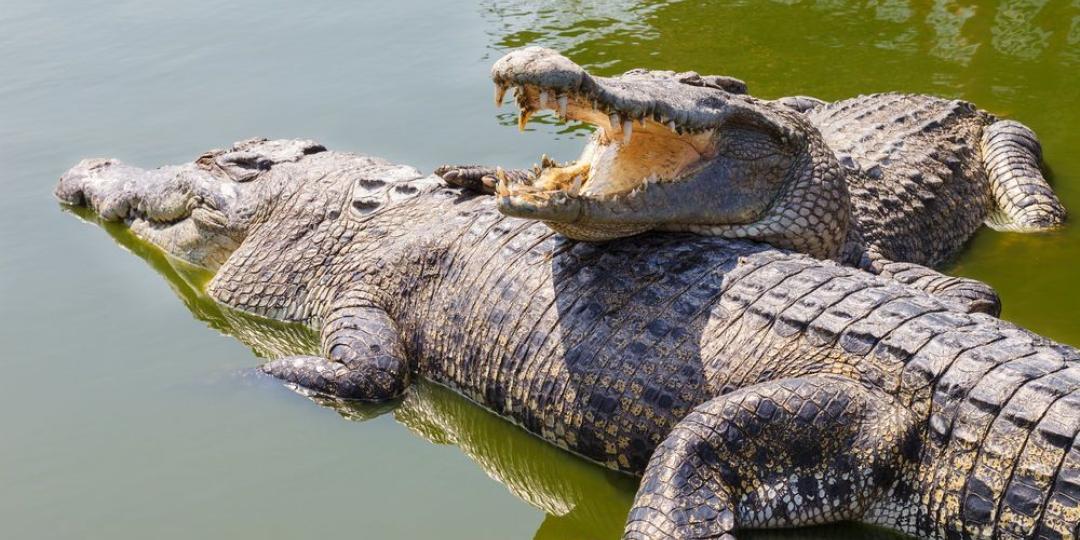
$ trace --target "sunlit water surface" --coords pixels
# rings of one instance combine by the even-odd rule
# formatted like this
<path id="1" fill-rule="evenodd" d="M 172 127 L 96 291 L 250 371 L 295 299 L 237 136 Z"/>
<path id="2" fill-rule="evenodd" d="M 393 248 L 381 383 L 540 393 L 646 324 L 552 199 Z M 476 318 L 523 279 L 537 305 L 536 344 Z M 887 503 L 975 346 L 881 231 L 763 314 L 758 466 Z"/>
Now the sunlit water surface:
<path id="1" fill-rule="evenodd" d="M 144 167 L 189 160 L 205 150 L 252 136 L 315 138 L 332 148 L 372 153 L 429 170 L 445 161 L 527 166 L 544 151 L 560 159 L 573 158 L 587 130 L 537 117 L 525 134 L 515 133 L 511 112 L 493 110 L 487 72 L 492 61 L 509 48 L 535 43 L 556 47 L 593 71 L 608 74 L 645 67 L 729 74 L 745 79 L 759 97 L 806 94 L 830 100 L 873 91 L 900 90 L 962 98 L 1029 124 L 1041 135 L 1055 187 L 1068 207 L 1080 213 L 1080 1 L 933 2 L 916 0 L 729 2 L 432 2 L 76 1 L 0 2 L 0 408 L 0 538 L 618 538 L 635 482 L 559 452 L 437 386 L 421 383 L 400 403 L 382 407 L 326 407 L 251 373 L 261 358 L 312 346 L 308 331 L 249 319 L 216 306 L 200 291 L 206 275 L 172 263 L 115 226 L 102 229 L 52 202 L 50 192 L 59 174 L 83 156 L 114 156 Z M 950 270 L 991 282 L 1004 296 L 1006 318 L 1066 343 L 1080 346 L 1080 232 L 1073 226 L 1054 234 L 1024 236 L 982 231 Z M 787 534 L 785 538 L 863 538 L 880 533 L 864 528 L 843 527 Z"/>

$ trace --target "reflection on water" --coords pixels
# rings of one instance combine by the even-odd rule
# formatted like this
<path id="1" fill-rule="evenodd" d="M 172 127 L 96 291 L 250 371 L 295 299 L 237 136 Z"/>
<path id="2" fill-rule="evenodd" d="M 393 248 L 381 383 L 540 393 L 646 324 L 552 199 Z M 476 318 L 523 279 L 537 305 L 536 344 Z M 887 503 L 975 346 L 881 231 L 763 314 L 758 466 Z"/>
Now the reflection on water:
<path id="1" fill-rule="evenodd" d="M 534 535 L 534 539 L 607 539 L 619 537 L 638 482 L 636 478 L 603 468 L 556 448 L 446 388 L 423 380 L 413 385 L 401 400 L 381 405 L 331 399 L 296 388 L 297 392 L 348 420 L 361 422 L 392 411 L 395 419 L 417 435 L 436 445 L 456 445 L 494 480 L 505 486 L 515 497 L 548 514 Z M 215 330 L 240 340 L 261 358 L 318 353 L 318 334 L 305 327 L 255 317 L 217 304 L 204 291 L 212 274 L 169 257 L 133 235 L 124 225 L 99 221 L 93 213 L 82 208 L 66 208 L 70 213 L 103 227 L 119 245 L 146 261 L 161 276 L 193 315 Z M 897 538 L 890 533 L 854 524 L 793 531 L 763 531 L 742 535 L 751 539 L 821 540 L 843 536 L 876 539 Z"/>
<path id="2" fill-rule="evenodd" d="M 197 319 L 207 324 L 210 328 L 237 339 L 252 349 L 255 355 L 261 358 L 273 358 L 292 355 L 317 354 L 319 350 L 317 333 L 301 325 L 289 324 L 254 316 L 219 305 L 205 293 L 205 286 L 214 275 L 206 270 L 167 256 L 159 249 L 137 238 L 124 226 L 118 223 L 101 221 L 92 211 L 81 207 L 64 207 L 65 211 L 103 228 L 121 247 L 143 259 L 166 280 L 172 290 Z"/>
<path id="3" fill-rule="evenodd" d="M 515 0 L 507 2 L 486 1 L 479 6 L 488 24 L 488 32 L 496 49 L 501 50 L 529 45 L 543 45 L 571 55 L 586 49 L 599 58 L 588 66 L 601 69 L 618 63 L 618 53 L 628 47 L 637 47 L 648 41 L 657 39 L 660 35 L 651 20 L 659 8 L 682 0 L 657 1 L 605 0 L 578 1 L 558 0 Z"/>
<path id="4" fill-rule="evenodd" d="M 628 51 L 635 56 L 659 57 L 664 46 L 674 42 L 706 42 L 701 50 L 706 51 L 741 32 L 724 30 L 731 25 L 756 26 L 779 33 L 792 32 L 788 39 L 796 39 L 802 33 L 812 44 L 845 49 L 854 45 L 925 55 L 965 67 L 982 55 L 1003 55 L 1014 60 L 1029 61 L 1048 56 L 1047 60 L 1076 62 L 1080 40 L 1080 2 L 1050 2 L 1046 0 L 1002 0 L 998 2 L 965 2 L 953 0 L 773 0 L 769 3 L 742 1 L 718 2 L 680 6 L 681 1 L 609 2 L 579 2 L 551 0 L 542 2 L 488 2 L 481 5 L 481 12 L 490 23 L 491 45 L 498 50 L 536 44 L 551 47 L 582 61 L 585 66 L 608 74 L 639 66 L 627 63 Z M 806 24 L 807 13 L 821 19 L 822 24 Z M 836 26 L 850 29 L 843 36 L 830 32 Z M 746 52 L 731 38 L 732 53 Z M 704 54 L 701 63 L 712 64 Z M 774 24 L 766 27 L 759 21 L 768 21 Z"/>
<path id="5" fill-rule="evenodd" d="M 964 65 L 969 64 L 981 44 L 970 42 L 968 38 L 962 34 L 962 29 L 976 13 L 976 8 L 972 6 L 956 6 L 944 1 L 939 0 L 934 3 L 926 18 L 926 23 L 934 32 L 933 46 L 927 51 L 931 55 L 949 61 Z"/>
<path id="6" fill-rule="evenodd" d="M 455 444 L 492 478 L 506 486 L 516 497 L 545 512 L 547 516 L 536 533 L 535 538 L 553 539 L 572 538 L 617 538 L 629 509 L 636 482 L 634 478 L 605 470 L 554 448 L 540 439 L 524 434 L 521 430 L 443 387 L 423 382 L 413 387 L 395 413 L 395 418 L 417 434 L 436 444 Z"/>
<path id="7" fill-rule="evenodd" d="M 800 94 L 831 100 L 884 91 L 923 93 L 968 100 L 991 112 L 1024 122 L 1040 134 L 1051 182 L 1074 217 L 1080 209 L 1080 161 L 1073 149 L 1080 143 L 1073 128 L 1080 120 L 1080 0 L 775 0 L 765 1 L 735 0 L 719 2 L 620 2 L 601 13 L 590 4 L 554 0 L 533 6 L 522 2 L 505 11 L 485 2 L 480 8 L 493 30 L 490 46 L 500 53 L 518 45 L 535 44 L 557 48 L 597 75 L 613 75 L 637 67 L 728 75 L 746 80 L 752 94 L 766 98 Z M 1061 232 L 1036 235 L 1002 234 L 984 230 L 976 234 L 972 248 L 946 270 L 992 283 L 1003 297 L 1005 318 L 1066 343 L 1080 344 L 1080 330 L 1075 323 L 1074 302 L 1063 303 L 1055 296 L 1063 292 L 1079 302 L 1080 295 L 1069 272 L 1080 258 L 1080 233 L 1071 225 Z M 561 124 L 542 114 L 533 117 L 528 128 L 557 140 L 584 136 L 589 130 L 576 123 Z M 517 120 L 513 113 L 501 111 L 496 118 L 510 130 Z"/>
<path id="8" fill-rule="evenodd" d="M 598 75 L 612 75 L 637 67 L 683 70 L 732 75 L 748 81 L 752 93 L 765 97 L 808 93 L 826 99 L 839 99 L 862 93 L 892 90 L 934 93 L 957 98 L 973 86 L 990 90 L 1005 98 L 1015 97 L 1035 84 L 1047 84 L 1075 94 L 1075 89 L 1054 78 L 1056 66 L 1080 64 L 1080 2 L 1050 2 L 1046 0 L 1003 0 L 999 2 L 964 2 L 953 0 L 773 0 L 769 3 L 742 1 L 699 3 L 677 1 L 613 2 L 577 2 L 553 0 L 542 2 L 488 2 L 481 5 L 495 57 L 512 48 L 533 44 L 555 48 Z M 590 131 L 576 122 L 547 128 L 561 137 L 585 137 Z M 497 121 L 508 126 L 516 124 L 516 113 L 501 112 Z M 540 114 L 531 121 L 536 125 L 557 124 L 550 115 Z M 820 58 L 832 58 L 832 64 L 821 65 Z"/>
<path id="9" fill-rule="evenodd" d="M 419 381 L 399 403 L 375 404 L 343 401 L 297 391 L 351 421 L 363 421 L 393 411 L 395 419 L 432 444 L 454 444 L 517 497 L 548 515 L 537 532 L 536 538 L 554 539 L 573 538 L 615 538 L 619 536 L 636 486 L 636 479 L 600 467 L 560 450 L 533 436 L 449 390 L 429 382 Z M 306 327 L 259 318 L 217 304 L 203 291 L 212 274 L 172 258 L 136 237 L 125 226 L 100 221 L 88 209 L 68 208 L 70 212 L 85 220 L 99 224 L 125 249 L 143 259 L 169 283 L 170 287 L 193 315 L 213 329 L 240 340 L 262 358 L 318 353 L 318 335 Z"/>
<path id="10" fill-rule="evenodd" d="M 1027 60 L 1038 58 L 1048 48 L 1052 31 L 1041 28 L 1036 20 L 1049 0 L 1011 0 L 1000 4 L 995 16 L 992 43 L 995 48 L 1003 53 Z"/>
<path id="11" fill-rule="evenodd" d="M 981 84 L 1007 97 L 1028 84 L 1024 76 L 1039 63 L 1077 64 L 1080 56 L 1080 1 L 1004 0 L 997 2 L 965 2 L 953 0 L 773 0 L 768 3 L 745 1 L 689 3 L 678 0 L 596 2 L 550 1 L 485 2 L 479 7 L 487 22 L 493 57 L 522 45 L 543 45 L 561 52 L 599 75 L 614 75 L 633 68 L 689 69 L 738 77 L 750 82 L 751 91 L 764 97 L 809 93 L 831 100 L 876 91 L 933 92 L 957 98 L 969 84 Z M 820 90 L 791 82 L 791 73 L 808 68 L 798 60 L 801 56 L 836 55 L 834 66 L 811 65 L 812 77 L 827 81 Z M 530 131 L 544 124 L 559 137 L 586 137 L 592 131 L 579 122 L 558 123 L 548 112 L 532 118 Z M 881 80 L 900 79 L 894 84 L 866 87 L 852 86 L 840 72 L 846 70 L 881 70 Z M 795 32 L 774 51 L 761 50 L 762 40 L 746 40 L 746 36 L 768 35 L 772 32 Z M 516 112 L 498 112 L 499 124 L 516 125 Z M 791 51 L 791 42 L 797 42 L 800 50 Z M 937 69 L 928 58 L 944 64 Z M 1071 21 L 1070 25 L 1052 24 L 1056 21 Z M 832 86 L 843 80 L 847 87 Z"/>

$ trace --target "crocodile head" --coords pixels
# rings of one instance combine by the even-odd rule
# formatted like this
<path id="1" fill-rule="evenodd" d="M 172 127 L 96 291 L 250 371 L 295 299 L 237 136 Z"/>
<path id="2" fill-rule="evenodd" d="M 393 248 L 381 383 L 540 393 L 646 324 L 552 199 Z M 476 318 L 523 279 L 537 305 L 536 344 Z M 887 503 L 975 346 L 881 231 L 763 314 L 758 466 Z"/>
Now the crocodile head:
<path id="1" fill-rule="evenodd" d="M 675 230 L 757 239 L 824 257 L 835 255 L 845 238 L 847 225 L 847 194 L 841 169 L 816 130 L 793 109 L 745 95 L 745 85 L 735 79 L 665 71 L 634 70 L 612 78 L 592 76 L 574 62 L 547 48 L 529 47 L 506 54 L 491 68 L 498 104 L 507 90 L 514 87 L 521 126 L 536 112 L 548 108 L 563 118 L 588 123 L 596 128 L 578 160 L 560 165 L 545 157 L 531 181 L 510 181 L 504 174 L 496 184 L 499 209 L 507 215 L 541 220 L 562 234 L 580 240 L 606 240 L 654 229 Z"/>
<path id="2" fill-rule="evenodd" d="M 267 186 L 266 172 L 281 163 L 297 161 L 303 156 L 323 151 L 323 147 L 311 141 L 254 139 L 240 142 L 226 150 L 211 150 L 191 163 L 146 170 L 112 159 L 85 159 L 62 176 L 55 190 L 56 197 L 63 203 L 92 208 L 104 221 L 124 221 L 134 234 L 179 259 L 209 269 L 217 269 L 242 242 L 261 211 L 266 209 L 272 189 Z"/>
<path id="3" fill-rule="evenodd" d="M 210 270 L 206 291 L 215 300 L 250 313 L 280 320 L 308 320 L 326 306 L 320 303 L 340 281 L 330 283 L 329 276 L 352 276 L 357 270 L 361 245 L 377 244 L 388 232 L 388 220 L 413 220 L 412 201 L 423 194 L 438 190 L 448 197 L 461 195 L 445 189 L 439 177 L 421 174 L 417 169 L 362 155 L 327 151 L 314 141 L 254 139 L 237 143 L 229 148 L 207 152 L 191 163 L 146 170 L 111 159 L 86 159 L 63 175 L 54 193 L 65 204 L 87 207 L 101 221 L 125 223 L 133 234 L 176 259 Z"/>

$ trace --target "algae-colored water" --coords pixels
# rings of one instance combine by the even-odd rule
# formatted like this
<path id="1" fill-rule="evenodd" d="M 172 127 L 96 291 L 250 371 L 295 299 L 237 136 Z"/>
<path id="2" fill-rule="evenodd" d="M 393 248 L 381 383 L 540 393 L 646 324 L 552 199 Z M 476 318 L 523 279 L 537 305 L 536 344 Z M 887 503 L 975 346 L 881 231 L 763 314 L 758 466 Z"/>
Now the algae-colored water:
<path id="1" fill-rule="evenodd" d="M 1027 123 L 1041 135 L 1053 183 L 1067 206 L 1080 213 L 1080 1 L 973 2 L 912 0 L 729 2 L 336 2 L 58 1 L 2 3 L 0 14 L 0 538 L 617 538 L 635 482 L 559 452 L 437 386 L 422 384 L 400 404 L 374 408 L 323 407 L 251 372 L 262 356 L 311 347 L 307 331 L 246 318 L 215 306 L 199 290 L 205 274 L 173 264 L 117 227 L 98 228 L 52 202 L 50 192 L 58 175 L 83 156 L 113 156 L 144 166 L 190 160 L 205 149 L 253 136 L 316 138 L 331 148 L 362 151 L 429 169 L 444 162 L 476 162 L 526 166 L 544 152 L 569 160 L 579 148 L 585 129 L 536 118 L 525 135 L 516 133 L 511 112 L 492 109 L 488 67 L 507 48 L 534 43 L 557 47 L 593 71 L 608 74 L 645 66 L 743 77 L 760 97 L 806 94 L 830 100 L 873 91 L 899 90 L 955 96 Z M 1032 237 L 983 231 L 949 270 L 991 282 L 1003 294 L 1006 318 L 1068 344 L 1080 345 L 1080 228 Z M 851 526 L 786 533 L 783 538 L 864 538 L 880 532 Z"/>

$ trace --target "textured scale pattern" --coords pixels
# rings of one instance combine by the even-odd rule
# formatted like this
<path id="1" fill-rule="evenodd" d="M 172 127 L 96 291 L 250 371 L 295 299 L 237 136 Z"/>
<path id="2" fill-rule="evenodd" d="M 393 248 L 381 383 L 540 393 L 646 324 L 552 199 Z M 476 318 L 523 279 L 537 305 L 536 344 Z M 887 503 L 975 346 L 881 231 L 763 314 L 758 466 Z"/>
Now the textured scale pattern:
<path id="1" fill-rule="evenodd" d="M 685 235 L 647 235 L 600 245 L 568 241 L 543 225 L 499 215 L 490 198 L 446 186 L 409 168 L 350 154 L 321 152 L 271 166 L 245 183 L 258 187 L 260 200 L 240 246 L 219 269 L 208 294 L 227 305 L 262 316 L 305 322 L 320 330 L 320 354 L 272 360 L 263 370 L 318 393 L 380 402 L 401 395 L 416 374 L 447 386 L 546 440 L 614 469 L 643 476 L 624 537 L 628 538 L 727 538 L 745 528 L 807 525 L 850 518 L 927 538 L 1077 538 L 1080 513 L 1080 352 L 984 314 L 972 314 L 897 280 L 749 242 Z M 63 191 L 87 179 L 78 171 L 61 180 Z"/>
<path id="2" fill-rule="evenodd" d="M 574 238 L 595 241 L 640 233 L 652 229 L 687 232 L 734 239 L 747 238 L 822 258 L 830 258 L 919 288 L 973 312 L 1000 313 L 1000 302 L 991 286 L 976 281 L 946 276 L 931 269 L 950 261 L 983 223 L 1000 230 L 1027 232 L 1049 230 L 1063 223 L 1066 212 L 1041 174 L 1041 148 L 1033 131 L 1014 121 L 999 121 L 967 102 L 922 95 L 890 93 L 869 95 L 828 104 L 808 97 L 783 98 L 774 102 L 749 101 L 803 134 L 804 147 L 793 161 L 771 206 L 749 223 L 730 223 L 711 218 L 713 200 L 738 197 L 708 183 L 704 173 L 672 184 L 681 190 L 677 196 L 648 184 L 606 204 L 615 208 L 607 215 L 597 209 L 573 222 L 546 222 L 553 230 Z M 476 166 L 444 167 L 435 171 L 451 184 L 490 193 L 494 191 L 494 168 Z M 652 216 L 661 209 L 678 207 L 696 218 L 686 222 Z M 517 169 L 506 174 L 514 182 L 528 181 L 535 173 Z M 619 82 L 625 89 L 648 90 L 649 81 L 629 80 Z M 771 178 L 767 171 L 750 168 L 734 176 Z M 735 129 L 724 140 L 741 137 Z M 658 99 L 678 102 L 677 95 Z"/>
<path id="3" fill-rule="evenodd" d="M 967 102 L 922 95 L 890 93 L 857 97 L 813 108 L 806 113 L 847 172 L 853 219 L 845 261 L 875 269 L 879 260 L 909 262 L 934 267 L 950 260 L 983 222 L 1006 222 L 1039 206 L 1042 219 L 1016 218 L 1029 227 L 1014 230 L 1035 230 L 1058 226 L 1064 218 L 1064 211 L 1038 169 L 1041 156 L 1035 134 L 1015 121 L 995 123 L 997 119 Z"/>

